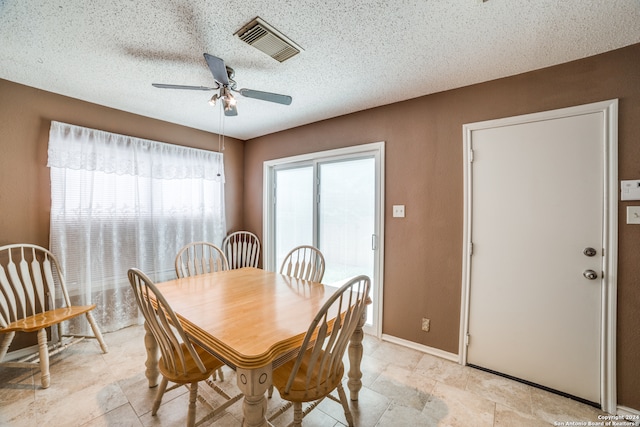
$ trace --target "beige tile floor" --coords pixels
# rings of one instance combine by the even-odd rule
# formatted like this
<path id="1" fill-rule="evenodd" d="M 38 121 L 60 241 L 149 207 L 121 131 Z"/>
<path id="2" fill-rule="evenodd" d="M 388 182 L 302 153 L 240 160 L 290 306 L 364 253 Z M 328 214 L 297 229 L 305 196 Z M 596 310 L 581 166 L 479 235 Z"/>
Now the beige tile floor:
<path id="1" fill-rule="evenodd" d="M 362 362 L 363 384 L 359 401 L 351 403 L 356 425 L 361 427 L 434 426 L 547 426 L 569 421 L 597 421 L 601 412 L 593 408 L 550 393 L 410 349 L 365 337 L 365 355 Z M 90 339 L 51 358 L 51 388 L 40 389 L 40 376 L 37 370 L 0 368 L 0 426 L 32 427 L 45 426 L 185 426 L 187 407 L 187 389 L 182 387 L 167 394 L 156 417 L 149 414 L 156 389 L 149 389 L 144 373 L 145 350 L 143 343 L 144 328 L 137 326 L 104 335 L 111 352 L 102 355 L 96 342 Z M 346 425 L 341 405 L 327 399 L 305 419 L 304 426 L 333 427 Z M 241 424 L 241 402 L 202 425 L 237 426 Z M 234 372 L 225 367 L 225 381 L 219 384 L 230 392 L 236 391 Z M 219 397 L 206 386 L 201 386 L 201 394 L 214 405 Z M 275 420 L 275 427 L 287 425 L 292 416 L 290 411 Z M 269 403 L 269 411 L 275 410 L 281 403 L 276 391 Z M 207 413 L 207 404 L 198 403 L 198 417 Z"/>

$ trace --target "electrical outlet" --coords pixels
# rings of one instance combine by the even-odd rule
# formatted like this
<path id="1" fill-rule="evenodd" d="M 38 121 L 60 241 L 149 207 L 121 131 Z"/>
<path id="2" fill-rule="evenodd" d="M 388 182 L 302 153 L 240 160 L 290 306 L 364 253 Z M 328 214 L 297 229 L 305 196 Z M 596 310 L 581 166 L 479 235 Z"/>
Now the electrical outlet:
<path id="1" fill-rule="evenodd" d="M 627 224 L 640 224 L 640 206 L 627 206 Z"/>
<path id="2" fill-rule="evenodd" d="M 430 328 L 430 319 L 424 318 L 422 320 L 422 330 L 426 332 L 429 332 Z"/>
<path id="3" fill-rule="evenodd" d="M 402 218 L 406 217 L 405 216 L 405 206 L 403 205 L 393 205 L 393 217 Z"/>

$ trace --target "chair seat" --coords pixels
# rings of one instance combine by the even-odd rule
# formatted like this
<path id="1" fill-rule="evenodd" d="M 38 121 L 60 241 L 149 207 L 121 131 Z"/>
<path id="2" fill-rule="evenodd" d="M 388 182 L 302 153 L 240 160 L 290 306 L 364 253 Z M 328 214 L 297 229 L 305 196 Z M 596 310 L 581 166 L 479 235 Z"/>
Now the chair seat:
<path id="1" fill-rule="evenodd" d="M 8 324 L 6 328 L 0 328 L 0 332 L 4 333 L 11 332 L 34 332 L 44 328 L 50 327 L 59 323 L 86 313 L 94 309 L 97 305 L 93 304 L 94 305 L 80 306 L 75 306 L 59 308 L 20 319 Z"/>
<path id="2" fill-rule="evenodd" d="M 295 359 L 290 361 L 273 371 L 273 384 L 278 390 L 282 397 L 291 402 L 308 402 L 317 400 L 326 396 L 341 383 L 344 373 L 344 365 L 341 361 L 339 366 L 334 376 L 327 377 L 318 384 L 318 375 L 320 368 L 318 363 L 314 364 L 313 371 L 307 388 L 306 381 L 309 363 L 311 355 L 310 349 L 304 355 L 299 369 L 288 394 L 284 394 L 286 385 L 295 363 Z M 321 359 L 322 355 L 318 357 Z"/>
<path id="3" fill-rule="evenodd" d="M 222 362 L 214 356 L 209 353 L 200 346 L 193 344 L 194 349 L 200 358 L 206 368 L 206 372 L 201 372 L 184 343 L 180 345 L 185 356 L 186 369 L 184 373 L 177 373 L 171 369 L 167 369 L 162 358 L 159 361 L 159 369 L 163 376 L 173 383 L 186 384 L 205 380 L 211 376 L 215 371 L 223 366 Z M 177 352 L 174 352 L 175 357 L 178 358 Z"/>

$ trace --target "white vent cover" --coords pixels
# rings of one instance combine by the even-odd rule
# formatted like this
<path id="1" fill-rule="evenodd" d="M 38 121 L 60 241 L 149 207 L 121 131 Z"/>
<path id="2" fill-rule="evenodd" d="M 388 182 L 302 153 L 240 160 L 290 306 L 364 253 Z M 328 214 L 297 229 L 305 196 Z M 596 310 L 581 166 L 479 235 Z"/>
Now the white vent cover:
<path id="1" fill-rule="evenodd" d="M 293 42 L 258 17 L 247 24 L 235 33 L 242 40 L 280 62 L 282 62 L 298 54 L 302 49 Z"/>

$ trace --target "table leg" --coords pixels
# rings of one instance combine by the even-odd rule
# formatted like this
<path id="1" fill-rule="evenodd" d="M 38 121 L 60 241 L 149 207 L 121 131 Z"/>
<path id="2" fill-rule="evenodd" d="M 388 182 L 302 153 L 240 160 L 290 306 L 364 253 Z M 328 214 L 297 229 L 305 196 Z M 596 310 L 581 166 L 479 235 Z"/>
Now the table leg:
<path id="1" fill-rule="evenodd" d="M 357 401 L 359 392 L 362 386 L 361 377 L 362 379 L 361 362 L 363 354 L 363 348 L 362 343 L 364 335 L 363 331 L 363 327 L 366 321 L 366 314 L 367 310 L 365 309 L 361 318 L 351 338 L 348 351 L 350 365 L 348 375 L 348 382 L 347 384 L 350 391 L 350 399 L 353 401 Z"/>
<path id="2" fill-rule="evenodd" d="M 158 385 L 159 371 L 158 367 L 159 355 L 159 349 L 156 341 L 151 331 L 148 327 L 146 321 L 144 322 L 145 334 L 144 341 L 147 354 L 147 358 L 145 364 L 146 368 L 145 373 L 149 383 L 149 387 L 152 388 Z"/>
<path id="3" fill-rule="evenodd" d="M 237 368 L 236 374 L 237 376 L 237 384 L 244 395 L 243 406 L 243 427 L 265 427 L 269 425 L 266 419 L 267 405 L 267 401 L 265 395 L 266 391 L 272 383 L 272 365 L 267 366 L 255 369 L 247 369 Z"/>

